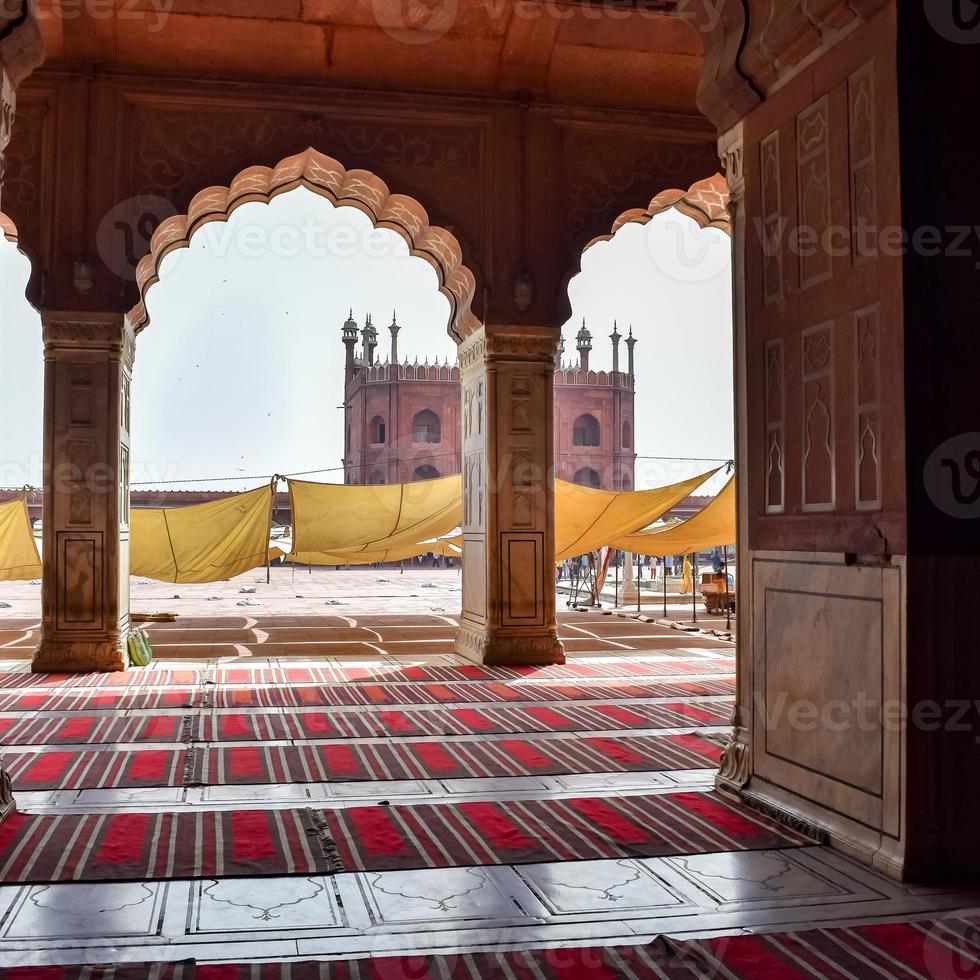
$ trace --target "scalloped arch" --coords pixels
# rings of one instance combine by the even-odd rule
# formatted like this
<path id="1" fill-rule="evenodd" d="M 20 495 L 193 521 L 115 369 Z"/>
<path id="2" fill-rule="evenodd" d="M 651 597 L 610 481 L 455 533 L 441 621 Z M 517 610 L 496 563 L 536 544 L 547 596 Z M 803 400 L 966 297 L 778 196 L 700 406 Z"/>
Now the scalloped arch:
<path id="1" fill-rule="evenodd" d="M 14 221 L 7 215 L 0 211 L 0 235 L 8 242 L 18 246 L 18 232 Z"/>
<path id="2" fill-rule="evenodd" d="M 622 213 L 614 222 L 610 233 L 595 237 L 583 248 L 583 253 L 598 242 L 610 240 L 624 225 L 632 223 L 645 224 L 657 215 L 672 208 L 695 220 L 703 228 L 718 228 L 731 237 L 731 220 L 728 207 L 730 195 L 728 183 L 720 172 L 710 177 L 696 182 L 686 191 L 675 189 L 665 190 L 656 195 L 645 209 L 631 209 Z"/>
<path id="3" fill-rule="evenodd" d="M 159 281 L 161 261 L 173 251 L 188 247 L 196 231 L 212 221 L 226 221 L 239 206 L 253 202 L 269 203 L 276 197 L 301 186 L 339 206 L 353 207 L 367 216 L 375 227 L 393 230 L 407 243 L 411 255 L 424 259 L 435 270 L 440 290 L 450 302 L 449 332 L 459 342 L 480 327 L 471 309 L 476 286 L 475 276 L 462 262 L 462 251 L 458 241 L 448 230 L 430 224 L 424 207 L 411 196 L 391 193 L 385 182 L 371 172 L 358 169 L 347 170 L 340 162 L 310 147 L 302 153 L 286 158 L 273 167 L 255 166 L 242 170 L 228 186 L 207 187 L 192 198 L 186 214 L 172 216 L 162 221 L 151 238 L 149 253 L 136 265 L 136 278 L 140 299 L 128 315 L 137 334 L 150 323 L 145 299 L 150 288 Z"/>

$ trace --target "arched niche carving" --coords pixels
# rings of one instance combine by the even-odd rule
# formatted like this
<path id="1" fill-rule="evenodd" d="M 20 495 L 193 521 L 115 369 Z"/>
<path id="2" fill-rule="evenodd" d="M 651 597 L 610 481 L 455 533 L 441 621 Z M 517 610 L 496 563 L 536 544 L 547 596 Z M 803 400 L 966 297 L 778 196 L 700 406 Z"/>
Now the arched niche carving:
<path id="1" fill-rule="evenodd" d="M 241 170 L 228 186 L 207 187 L 192 198 L 186 214 L 174 215 L 162 221 L 151 238 L 150 249 L 137 265 L 136 276 L 140 299 L 127 316 L 137 333 L 148 325 L 147 292 L 159 279 L 163 259 L 174 250 L 188 247 L 195 233 L 209 222 L 226 221 L 238 207 L 251 202 L 269 203 L 276 197 L 302 186 L 339 207 L 352 207 L 365 214 L 376 228 L 387 228 L 397 233 L 408 245 L 410 254 L 426 261 L 436 273 L 439 290 L 450 303 L 449 334 L 460 342 L 480 327 L 471 308 L 476 289 L 475 275 L 462 263 L 462 249 L 457 239 L 446 229 L 429 224 L 427 213 L 418 201 L 406 195 L 392 193 L 385 182 L 367 170 L 346 169 L 340 162 L 311 147 L 302 153 L 286 158 L 273 167 L 255 166 Z"/>

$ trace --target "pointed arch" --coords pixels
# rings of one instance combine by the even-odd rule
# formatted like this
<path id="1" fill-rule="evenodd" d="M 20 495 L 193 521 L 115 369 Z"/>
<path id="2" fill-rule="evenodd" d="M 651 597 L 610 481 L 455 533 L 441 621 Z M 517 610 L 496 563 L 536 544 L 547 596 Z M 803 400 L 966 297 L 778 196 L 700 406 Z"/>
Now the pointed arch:
<path id="1" fill-rule="evenodd" d="M 436 273 L 439 291 L 450 301 L 449 333 L 459 342 L 480 327 L 471 309 L 476 287 L 475 275 L 462 263 L 462 249 L 457 239 L 445 228 L 430 225 L 424 207 L 411 196 L 391 193 L 386 183 L 368 170 L 346 169 L 339 161 L 311 147 L 299 154 L 285 158 L 274 167 L 254 166 L 242 170 L 228 185 L 205 188 L 192 198 L 186 214 L 174 215 L 162 221 L 152 236 L 149 251 L 135 267 L 140 299 L 127 316 L 138 334 L 150 321 L 145 299 L 150 288 L 159 281 L 162 260 L 173 251 L 188 247 L 195 233 L 209 222 L 226 221 L 240 205 L 255 202 L 268 203 L 278 196 L 301 186 L 340 207 L 353 207 L 367 216 L 375 227 L 394 230 L 408 245 L 410 254 L 426 261 Z"/>

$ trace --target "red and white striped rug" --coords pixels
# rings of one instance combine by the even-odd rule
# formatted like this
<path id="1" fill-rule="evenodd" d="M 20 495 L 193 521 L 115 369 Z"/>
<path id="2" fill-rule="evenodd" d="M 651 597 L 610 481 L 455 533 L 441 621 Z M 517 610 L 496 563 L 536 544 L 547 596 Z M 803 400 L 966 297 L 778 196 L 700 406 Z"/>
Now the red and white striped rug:
<path id="1" fill-rule="evenodd" d="M 398 806 L 381 805 L 328 810 L 253 810 L 41 815 L 14 813 L 0 823 L 0 878 L 4 883 L 113 880 L 146 880 L 304 874 L 569 861 L 795 847 L 813 842 L 751 809 L 711 792 L 660 795 Z"/>
<path id="2" fill-rule="evenodd" d="M 15 791 L 43 790 L 269 784 L 518 776 L 697 769 L 717 767 L 722 742 L 691 734 L 658 736 L 514 739 L 479 741 L 412 741 L 268 746 L 192 747 L 176 749 L 92 750 L 52 749 L 28 752 L 5 751 L 1 754 Z"/>
<path id="3" fill-rule="evenodd" d="M 74 744 L 262 741 L 322 738 L 352 738 L 484 734 L 524 734 L 544 732 L 607 731 L 728 725 L 733 703 L 729 698 L 715 701 L 582 705 L 474 707 L 470 708 L 430 707 L 359 709 L 344 711 L 312 710 L 288 714 L 243 712 L 205 714 L 177 713 L 116 718 L 107 713 L 79 714 L 67 718 L 29 715 L 0 717 L 0 745 Z"/>

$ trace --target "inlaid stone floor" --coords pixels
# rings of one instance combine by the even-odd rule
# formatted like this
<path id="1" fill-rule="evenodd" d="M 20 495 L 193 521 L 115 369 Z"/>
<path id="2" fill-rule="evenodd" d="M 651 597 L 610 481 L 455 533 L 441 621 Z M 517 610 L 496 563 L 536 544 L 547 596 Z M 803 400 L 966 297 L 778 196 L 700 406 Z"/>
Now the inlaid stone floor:
<path id="1" fill-rule="evenodd" d="M 0 885 L 0 967 L 195 958 L 201 961 L 259 961 L 584 944 L 638 943 L 666 933 L 680 938 L 915 918 L 978 906 L 979 897 L 967 891 L 900 885 L 823 846 L 658 857 L 251 878 Z M 409 804 L 673 794 L 712 787 L 712 768 L 680 770 L 398 780 L 32 791 L 15 791 L 20 810 L 36 813 L 103 813 L 347 807 L 369 803 Z M 154 628 L 154 644 L 181 658 L 156 661 L 152 669 L 199 670 L 203 688 L 227 669 L 370 668 L 371 676 L 408 667 L 465 666 L 446 646 L 453 618 L 373 617 L 244 617 L 237 612 L 204 622 L 184 620 Z M 597 614 L 561 616 L 571 665 L 609 670 L 601 682 L 614 695 L 638 664 L 656 672 L 657 683 L 732 676 L 734 646 L 718 640 Z M 624 729 L 610 726 L 588 731 L 531 730 L 521 737 L 540 741 L 608 737 L 626 747 L 641 735 L 724 735 L 724 724 Z M 171 716 L 217 719 L 240 709 L 199 706 L 155 709 L 36 711 L 0 711 L 0 720 L 41 715 L 54 719 L 108 714 L 114 717 Z M 51 691 L 28 671 L 21 648 L 0 663 L 6 693 Z M 633 698 L 627 704 L 731 705 L 729 695 Z M 74 743 L 57 747 L 71 751 L 160 750 L 174 743 Z M 556 707 L 556 702 L 538 697 L 546 681 L 532 677 L 513 681 L 522 691 L 521 707 Z M 408 710 L 418 704 L 329 708 L 334 714 Z M 437 742 L 486 741 L 512 735 L 428 735 Z M 249 708 L 253 715 L 287 716 L 320 708 Z M 47 751 L 46 746 L 16 744 L 0 751 Z M 440 702 L 439 708 L 501 707 L 467 703 Z M 600 704 L 602 699 L 574 700 L 574 707 Z M 239 746 L 280 743 L 239 740 Z"/>

